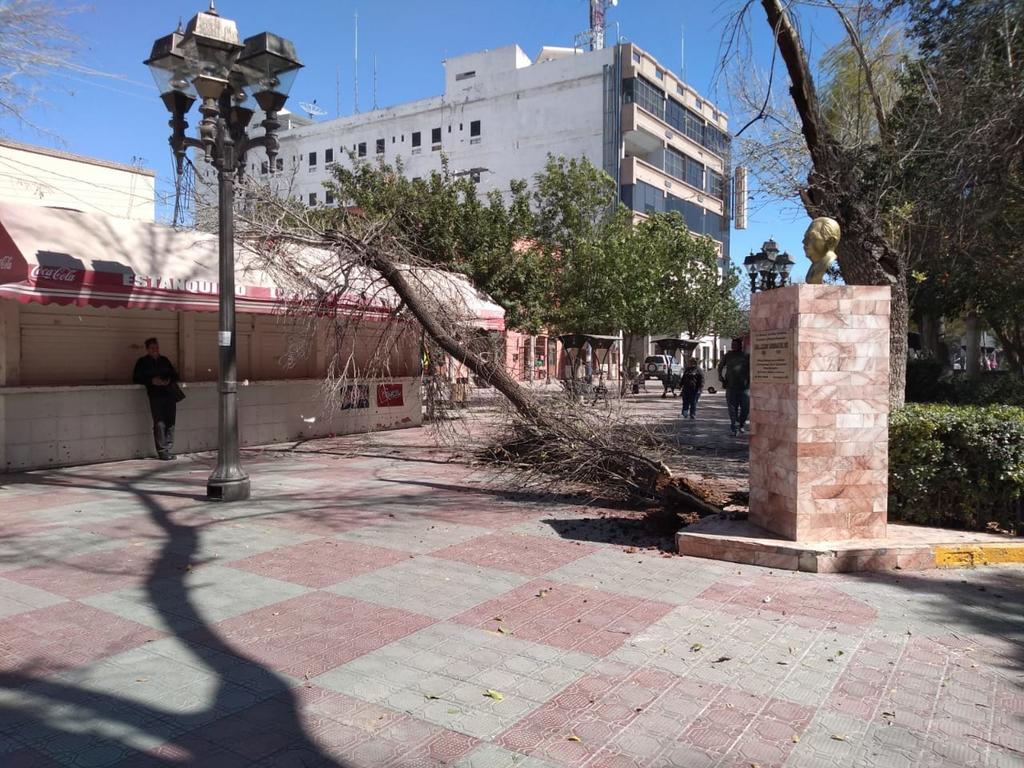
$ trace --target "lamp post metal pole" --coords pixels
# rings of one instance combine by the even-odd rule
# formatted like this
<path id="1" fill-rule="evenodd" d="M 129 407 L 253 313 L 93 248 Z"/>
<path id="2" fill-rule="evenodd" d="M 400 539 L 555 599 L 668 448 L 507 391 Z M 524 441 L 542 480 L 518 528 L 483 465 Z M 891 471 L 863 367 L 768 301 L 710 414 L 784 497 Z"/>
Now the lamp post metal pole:
<path id="1" fill-rule="evenodd" d="M 207 497 L 212 500 L 235 501 L 247 499 L 250 495 L 250 480 L 241 467 L 238 428 L 237 342 L 235 308 L 234 239 L 233 212 L 235 164 L 235 146 L 222 109 L 217 125 L 217 143 L 216 164 L 218 175 L 219 272 L 219 322 L 218 345 L 219 349 L 218 406 L 218 462 L 207 483 Z"/>

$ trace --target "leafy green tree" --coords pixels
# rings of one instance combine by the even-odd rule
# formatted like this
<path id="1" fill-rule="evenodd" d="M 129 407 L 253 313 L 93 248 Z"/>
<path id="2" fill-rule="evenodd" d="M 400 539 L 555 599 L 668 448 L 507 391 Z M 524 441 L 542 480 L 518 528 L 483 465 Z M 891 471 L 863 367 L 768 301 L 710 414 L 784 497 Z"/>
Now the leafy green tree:
<path id="1" fill-rule="evenodd" d="M 349 204 L 324 215 L 369 217 L 390 229 L 414 256 L 427 264 L 464 273 L 505 308 L 507 326 L 533 333 L 545 327 L 555 330 L 614 334 L 623 330 L 628 337 L 681 328 L 698 337 L 714 327 L 730 308 L 735 277 L 718 275 L 715 246 L 709 239 L 692 237 L 679 214 L 659 214 L 633 225 L 633 214 L 618 202 L 616 186 L 609 176 L 586 160 L 551 157 L 535 179 L 532 194 L 525 181 L 513 181 L 507 197 L 496 191 L 481 199 L 469 178 L 452 174 L 447 164 L 422 180 L 405 178 L 401 164 L 370 163 L 353 158 L 353 164 L 335 166 L 333 180 L 327 185 L 336 198 Z"/>
<path id="2" fill-rule="evenodd" d="M 1014 0 L 906 0 L 898 5 L 905 13 L 909 38 L 915 47 L 915 56 L 906 60 L 900 82 L 901 95 L 891 116 L 902 183 L 892 186 L 890 222 L 899 228 L 911 266 L 913 311 L 922 324 L 927 348 L 937 348 L 937 318 L 964 315 L 981 318 L 989 324 L 1019 371 L 1024 348 L 1019 319 L 1024 312 L 1024 297 L 1014 264 L 1024 242 L 1020 221 L 1024 170 L 1024 116 L 1018 107 L 1024 94 L 1024 75 L 1019 64 L 1024 56 L 1024 6 Z"/>
<path id="3" fill-rule="evenodd" d="M 464 273 L 506 310 L 507 326 L 534 333 L 548 322 L 551 293 L 551 267 L 548 252 L 528 242 L 534 226 L 526 183 L 517 180 L 511 184 L 509 204 L 497 190 L 485 198 L 478 197 L 475 184 L 466 176 L 454 176 L 445 158 L 441 169 L 420 180 L 405 177 L 400 159 L 396 164 L 360 162 L 354 158 L 351 165 L 335 164 L 331 181 L 325 183 L 337 199 L 347 203 L 331 215 L 370 217 L 384 225 L 421 261 L 436 267 Z"/>

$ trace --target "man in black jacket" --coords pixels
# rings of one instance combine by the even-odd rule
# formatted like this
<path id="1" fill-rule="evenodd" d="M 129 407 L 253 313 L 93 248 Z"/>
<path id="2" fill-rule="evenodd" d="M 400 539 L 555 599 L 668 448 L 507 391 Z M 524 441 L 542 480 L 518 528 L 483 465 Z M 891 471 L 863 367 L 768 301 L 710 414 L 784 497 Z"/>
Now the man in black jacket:
<path id="1" fill-rule="evenodd" d="M 154 439 L 158 457 L 164 460 L 174 460 L 173 449 L 178 387 L 178 374 L 168 358 L 161 355 L 157 338 L 150 338 L 145 341 L 146 355 L 139 358 L 135 365 L 133 373 L 133 382 L 146 386 L 153 422 Z"/>

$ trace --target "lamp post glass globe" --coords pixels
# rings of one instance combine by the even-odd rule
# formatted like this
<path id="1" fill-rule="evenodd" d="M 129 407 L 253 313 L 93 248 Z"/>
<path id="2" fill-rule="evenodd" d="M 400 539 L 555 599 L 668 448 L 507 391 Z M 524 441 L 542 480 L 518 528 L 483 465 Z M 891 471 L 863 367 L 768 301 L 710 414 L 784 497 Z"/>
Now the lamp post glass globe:
<path id="1" fill-rule="evenodd" d="M 790 274 L 795 262 L 787 252 L 783 252 L 778 256 L 776 263 L 781 278 L 780 283 L 781 287 L 786 285 Z"/>

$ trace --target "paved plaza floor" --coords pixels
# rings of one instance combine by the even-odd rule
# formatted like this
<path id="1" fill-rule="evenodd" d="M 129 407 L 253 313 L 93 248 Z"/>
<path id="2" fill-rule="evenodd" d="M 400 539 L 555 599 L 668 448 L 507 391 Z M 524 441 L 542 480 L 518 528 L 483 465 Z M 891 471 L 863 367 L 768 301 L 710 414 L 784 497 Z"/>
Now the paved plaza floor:
<path id="1" fill-rule="evenodd" d="M 1024 766 L 1024 570 L 1017 567 L 904 574 L 824 575 L 794 573 L 674 556 L 670 533 L 652 529 L 635 513 L 531 497 L 434 447 L 425 429 L 308 442 L 291 451 L 246 451 L 254 499 L 234 505 L 209 504 L 203 498 L 211 457 L 188 457 L 175 462 L 134 461 L 0 477 L 0 767 L 62 766 L 344 766 L 348 768 L 605 768 L 993 766 Z"/>

